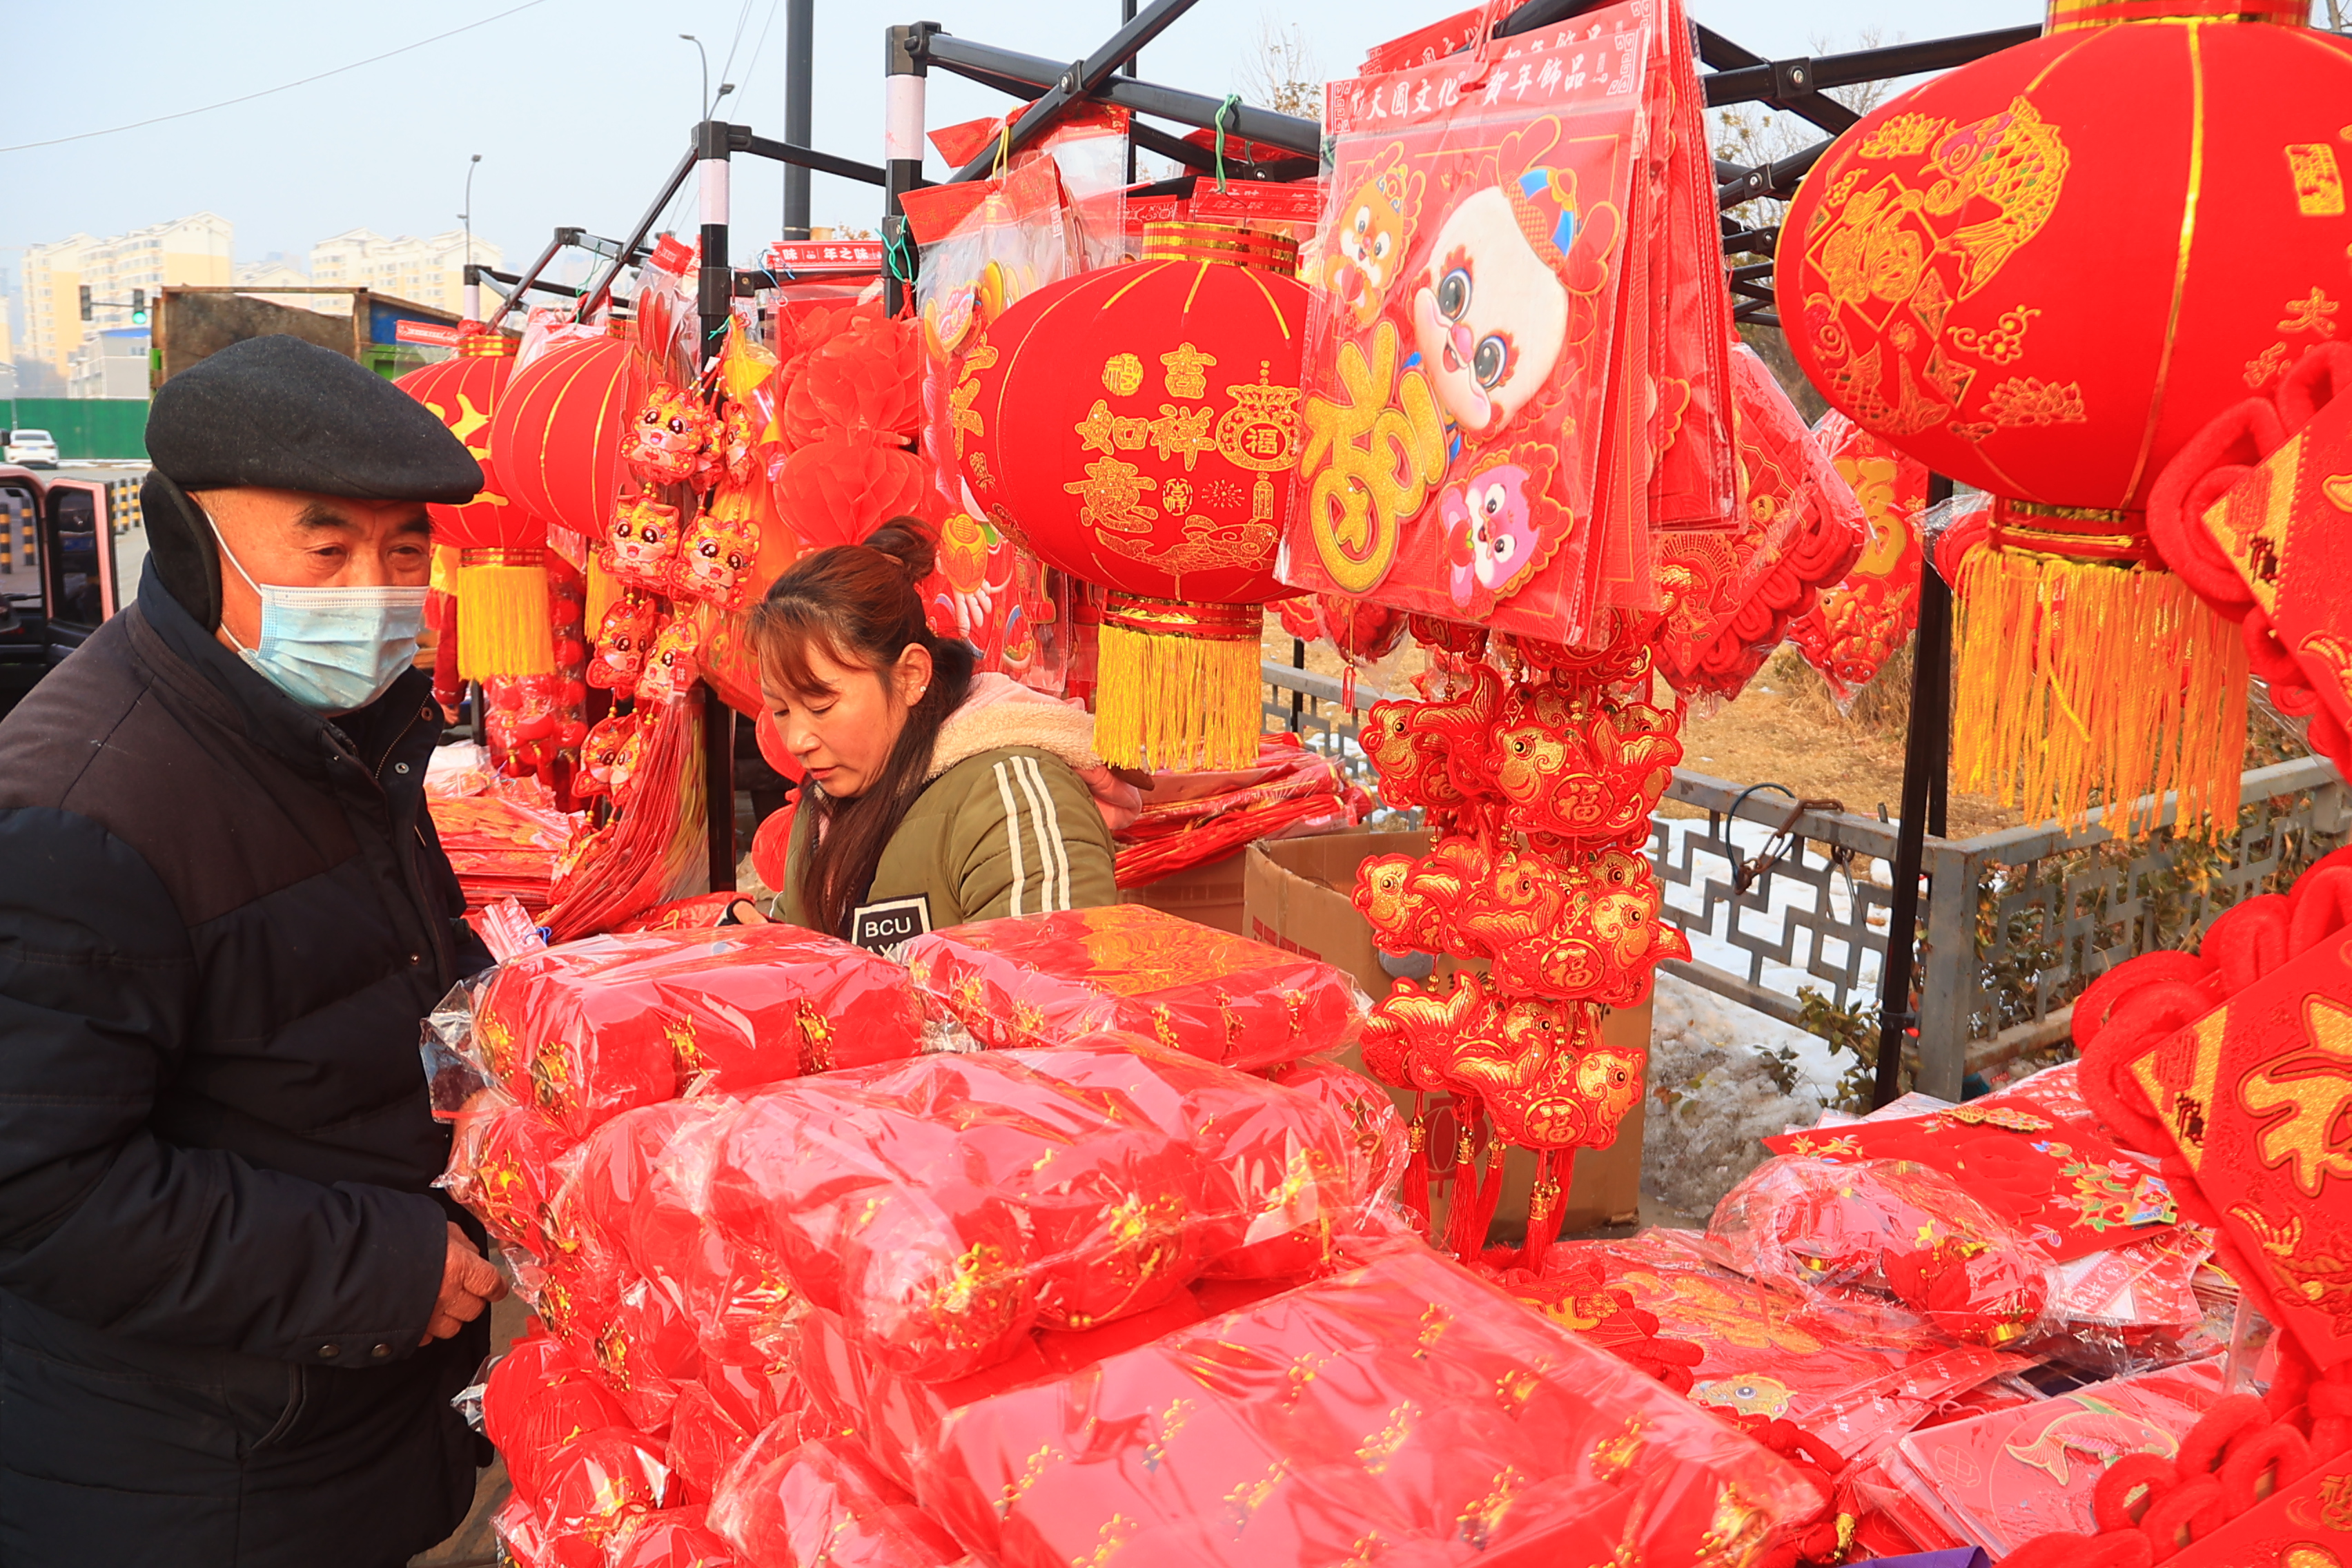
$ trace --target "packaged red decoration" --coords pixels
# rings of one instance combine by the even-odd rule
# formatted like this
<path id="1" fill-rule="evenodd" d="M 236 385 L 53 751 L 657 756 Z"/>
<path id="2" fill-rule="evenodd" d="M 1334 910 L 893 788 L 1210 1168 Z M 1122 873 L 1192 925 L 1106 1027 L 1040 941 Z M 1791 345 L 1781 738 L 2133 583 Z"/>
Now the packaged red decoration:
<path id="1" fill-rule="evenodd" d="M 646 494 L 620 500 L 611 516 L 597 560 L 608 574 L 625 585 L 665 595 L 671 591 L 671 574 L 679 545 L 679 509 L 658 502 Z"/>
<path id="2" fill-rule="evenodd" d="M 635 1519 L 607 1547 L 606 1568 L 735 1568 L 738 1560 L 728 1543 L 707 1527 L 702 1507 L 664 1509 Z"/>
<path id="3" fill-rule="evenodd" d="M 1941 1172 L 1903 1161 L 1858 1159 L 1844 1163 L 1784 1154 L 1759 1166 L 1717 1205 L 1708 1235 L 1727 1247 L 1733 1265 L 1751 1277 L 1798 1289 L 1849 1286 L 1887 1291 L 1961 1342 L 2000 1347 L 2028 1338 L 2042 1327 L 2056 1285 L 2053 1261 L 2018 1230 Z"/>
<path id="4" fill-rule="evenodd" d="M 624 438 L 623 458 L 641 482 L 649 485 L 682 484 L 698 477 L 707 452 L 718 432 L 712 415 L 695 393 L 664 382 L 654 386 Z"/>
<path id="5" fill-rule="evenodd" d="M 557 1450 L 544 1468 L 537 1511 L 547 1542 L 546 1561 L 559 1568 L 604 1568 L 606 1549 L 623 1538 L 639 1518 L 667 1507 L 674 1501 L 675 1484 L 657 1444 L 629 1430 L 614 1427 L 583 1434 Z"/>
<path id="6" fill-rule="evenodd" d="M 1628 217 L 1641 174 L 1641 114 L 1651 68 L 1652 27 L 1628 7 L 1607 9 L 1422 67 L 1329 85 L 1325 122 L 1337 140 L 1323 250 L 1336 264 L 1315 279 L 1302 413 L 1311 435 L 1299 468 L 1303 500 L 1288 528 L 1287 578 L 1297 586 L 1358 596 L 1452 620 L 1555 637 L 1580 633 L 1597 606 L 1595 521 L 1606 511 L 1612 360 L 1631 267 Z"/>
<path id="7" fill-rule="evenodd" d="M 1655 1319 L 1659 1336 L 1700 1347 L 1701 1358 L 1689 1371 L 1692 1402 L 1733 1415 L 1788 1420 L 1828 1443 L 1851 1462 L 1864 1462 L 1968 1392 L 2032 1365 L 2027 1357 L 1951 1342 L 1916 1313 L 1865 1293 L 1822 1289 L 1793 1291 L 1750 1279 L 1718 1263 L 1704 1237 L 1654 1228 L 1624 1241 L 1559 1242 L 1545 1258 L 1543 1278 L 1550 1279 L 1584 1265 Z"/>
<path id="8" fill-rule="evenodd" d="M 1821 1499 L 1782 1463 L 1613 1357 L 1586 1346 L 1433 1254 L 1413 1248 L 1126 1351 L 1067 1378 L 1036 1383 L 965 1405 L 947 1415 L 916 1471 L 918 1498 L 977 1555 L 1012 1568 L 1062 1568 L 1111 1547 L 1115 1561 L 1194 1566 L 1345 1563 L 1350 1555 L 1419 1564 L 1744 1562 L 1760 1551 L 1779 1523 L 1818 1510 Z"/>
<path id="9" fill-rule="evenodd" d="M 2063 1261 L 2162 1234 L 2178 1221 L 2178 1209 L 2168 1184 L 2146 1163 L 2086 1128 L 2064 1127 L 2030 1109 L 1979 1100 L 1945 1108 L 1923 1117 L 1874 1120 L 1834 1129 L 1785 1134 L 1765 1140 L 1767 1149 L 1825 1160 L 1909 1160 L 1948 1173 L 2056 1260 Z"/>
<path id="10" fill-rule="evenodd" d="M 534 1502 L 544 1496 L 551 1467 L 565 1447 L 585 1433 L 628 1426 L 627 1415 L 592 1370 L 567 1347 L 541 1331 L 520 1339 L 490 1371 L 484 1394 L 484 1433 L 504 1457 L 518 1495 Z"/>
<path id="11" fill-rule="evenodd" d="M 950 1055 L 801 1080 L 749 1100 L 728 1123 L 711 1165 L 709 1212 L 741 1252 L 774 1260 L 810 1303 L 841 1316 L 846 1331 L 877 1363 L 928 1381 L 965 1376 L 1007 1358 L 1035 1326 L 1081 1329 L 1150 1310 L 1206 1271 L 1241 1279 L 1303 1275 L 1321 1266 L 1375 1195 L 1352 1189 L 1349 1133 L 1323 1101 L 1135 1041 L 1113 1039 L 1049 1050 Z"/>
<path id="12" fill-rule="evenodd" d="M 772 1455 L 755 1447 L 730 1474 L 709 1510 L 711 1526 L 749 1562 L 768 1568 L 945 1568 L 964 1555 L 944 1529 L 887 1478 L 856 1443 L 841 1438 L 823 1438 Z"/>
<path id="13" fill-rule="evenodd" d="M 908 945 L 907 961 L 917 989 L 929 1003 L 952 1014 L 985 1047 L 1062 1044 L 1104 1031 L 1123 1031 L 1204 1059 L 1235 1068 L 1257 1068 L 1335 1049 L 1351 1041 L 1359 1023 L 1360 996 L 1349 976 L 1330 966 L 1134 903 L 979 922 L 916 937 Z"/>
<path id="14" fill-rule="evenodd" d="M 535 1105 L 581 1138 L 619 1110 L 672 1098 L 692 1087 L 713 1092 L 737 1090 L 833 1068 L 913 1056 L 919 1047 L 919 1017 L 903 970 L 865 951 L 792 926 L 760 925 L 584 939 L 500 967 L 477 1001 L 474 1038 L 480 1066 L 520 1100 Z"/>

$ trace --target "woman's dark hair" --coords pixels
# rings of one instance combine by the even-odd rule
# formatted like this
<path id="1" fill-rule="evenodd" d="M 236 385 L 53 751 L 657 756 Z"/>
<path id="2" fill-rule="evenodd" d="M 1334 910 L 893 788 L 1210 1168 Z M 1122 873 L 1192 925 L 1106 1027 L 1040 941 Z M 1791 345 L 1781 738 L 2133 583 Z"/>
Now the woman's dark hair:
<path id="1" fill-rule="evenodd" d="M 748 623 L 763 679 L 772 689 L 815 697 L 830 690 L 814 677 L 806 655 L 814 643 L 836 663 L 886 673 L 912 644 L 929 650 L 935 670 L 928 689 L 911 708 L 879 776 L 853 799 L 835 800 L 812 786 L 803 790 L 803 809 L 815 811 L 799 890 L 803 906 L 819 929 L 845 937 L 851 913 L 870 887 L 885 847 L 924 787 L 940 727 L 968 694 L 977 657 L 969 644 L 930 631 L 917 584 L 932 571 L 936 544 L 919 520 L 903 516 L 882 524 L 860 544 L 824 548 L 797 562 L 773 584 Z"/>

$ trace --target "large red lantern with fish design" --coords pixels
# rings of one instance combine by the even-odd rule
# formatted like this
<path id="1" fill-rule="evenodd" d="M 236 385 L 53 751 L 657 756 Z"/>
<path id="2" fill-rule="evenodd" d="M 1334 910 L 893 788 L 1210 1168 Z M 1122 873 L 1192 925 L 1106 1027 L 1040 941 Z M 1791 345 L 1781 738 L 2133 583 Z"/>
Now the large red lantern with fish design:
<path id="1" fill-rule="evenodd" d="M 2303 0 L 2053 0 L 2044 37 L 1958 68 L 1875 109 L 1843 136 L 1809 174 L 1786 218 L 1777 264 L 1780 312 L 1803 370 L 1838 408 L 1937 471 L 1995 493 L 1991 542 L 1962 570 L 1958 782 L 2076 821 L 2090 805 L 2180 788 L 2181 820 L 2234 824 L 2247 668 L 2235 636 L 2166 571 L 2146 531 L 2145 507 L 2166 461 L 2221 410 L 2273 383 L 2305 350 L 2352 326 L 2340 312 L 2352 229 L 2344 181 L 2352 42 L 2305 26 Z"/>
<path id="2" fill-rule="evenodd" d="M 1263 602 L 1287 595 L 1272 572 L 1305 435 L 1297 408 L 1307 293 L 1294 277 L 1296 244 L 1270 235 L 1206 225 L 1153 226 L 1141 261 L 1081 274 L 1031 294 L 992 323 L 953 394 L 957 453 L 972 492 L 991 517 L 1044 562 L 1112 590 L 1104 613 L 1097 742 L 1110 762 L 1166 767 L 1240 765 L 1255 757 L 1261 723 L 1257 684 Z"/>
<path id="3" fill-rule="evenodd" d="M 456 505 L 430 504 L 436 542 L 458 552 L 450 588 L 458 604 L 457 648 L 460 671 L 469 679 L 549 674 L 555 668 L 545 558 L 546 523 L 508 494 L 498 467 L 492 428 L 497 408 L 509 384 L 516 350 L 515 341 L 493 331 L 463 337 L 454 357 L 405 374 L 395 382 L 443 422 L 476 458 L 483 472 L 483 488 L 472 500 Z"/>

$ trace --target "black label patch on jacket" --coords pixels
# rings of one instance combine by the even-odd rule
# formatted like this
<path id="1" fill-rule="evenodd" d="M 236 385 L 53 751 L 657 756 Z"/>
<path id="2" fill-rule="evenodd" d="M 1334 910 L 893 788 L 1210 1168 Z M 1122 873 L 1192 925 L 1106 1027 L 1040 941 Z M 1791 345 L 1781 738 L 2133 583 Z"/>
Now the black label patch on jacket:
<path id="1" fill-rule="evenodd" d="M 927 894 L 861 906 L 852 912 L 850 940 L 854 944 L 879 953 L 917 935 L 930 932 L 932 927 Z"/>

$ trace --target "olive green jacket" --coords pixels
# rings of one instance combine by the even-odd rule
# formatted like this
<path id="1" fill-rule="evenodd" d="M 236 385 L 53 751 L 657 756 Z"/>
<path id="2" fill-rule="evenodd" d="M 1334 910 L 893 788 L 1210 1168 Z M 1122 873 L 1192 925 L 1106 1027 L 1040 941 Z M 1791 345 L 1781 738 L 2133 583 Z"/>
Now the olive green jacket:
<path id="1" fill-rule="evenodd" d="M 929 781 L 886 847 L 853 926 L 852 939 L 878 949 L 919 932 L 985 919 L 1116 903 L 1113 838 L 1077 766 L 1099 766 L 1092 752 L 1092 717 L 1076 709 L 1029 702 L 1002 702 L 961 710 L 944 723 L 935 745 Z M 795 813 L 778 915 L 784 921 L 814 928 L 798 891 L 817 814 Z"/>

